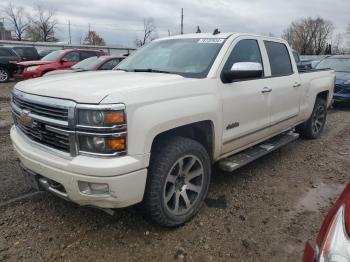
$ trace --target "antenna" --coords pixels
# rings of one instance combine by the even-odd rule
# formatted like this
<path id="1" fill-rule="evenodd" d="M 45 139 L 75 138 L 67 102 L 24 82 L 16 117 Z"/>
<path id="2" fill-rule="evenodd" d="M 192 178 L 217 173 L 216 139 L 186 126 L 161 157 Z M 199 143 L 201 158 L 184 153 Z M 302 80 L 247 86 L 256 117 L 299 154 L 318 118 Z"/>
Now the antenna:
<path id="1" fill-rule="evenodd" d="M 213 33 L 213 35 L 220 34 L 220 32 L 218 28 L 216 28 Z"/>

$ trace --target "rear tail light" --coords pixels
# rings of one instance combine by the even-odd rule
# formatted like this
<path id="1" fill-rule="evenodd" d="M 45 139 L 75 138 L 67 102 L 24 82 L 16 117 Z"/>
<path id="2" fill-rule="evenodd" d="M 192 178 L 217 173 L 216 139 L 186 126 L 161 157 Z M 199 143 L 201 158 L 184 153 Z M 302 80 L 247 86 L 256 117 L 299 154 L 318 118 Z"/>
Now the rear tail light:
<path id="1" fill-rule="evenodd" d="M 349 236 L 345 228 L 345 205 L 341 206 L 341 207 L 333 218 L 331 223 L 329 227 L 324 241 L 320 250 L 319 257 L 317 261 L 324 262 L 346 262 L 350 261 L 350 241 Z"/>

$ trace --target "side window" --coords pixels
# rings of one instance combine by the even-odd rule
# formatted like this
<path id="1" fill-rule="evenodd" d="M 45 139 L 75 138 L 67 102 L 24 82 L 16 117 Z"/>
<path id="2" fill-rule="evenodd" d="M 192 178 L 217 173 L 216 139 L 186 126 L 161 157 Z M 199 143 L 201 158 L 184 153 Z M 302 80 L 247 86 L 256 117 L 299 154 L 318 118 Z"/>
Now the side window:
<path id="1" fill-rule="evenodd" d="M 94 56 L 100 56 L 94 52 L 87 52 L 83 51 L 81 52 L 80 53 L 80 57 L 81 57 L 80 59 L 81 61 Z"/>
<path id="2" fill-rule="evenodd" d="M 77 52 L 71 52 L 67 54 L 64 57 L 65 61 L 68 62 L 78 62 L 79 60 L 79 53 Z"/>
<path id="3" fill-rule="evenodd" d="M 116 66 L 119 64 L 120 60 L 118 59 L 113 59 L 103 64 L 99 69 L 100 70 L 111 70 Z"/>
<path id="4" fill-rule="evenodd" d="M 255 40 L 248 39 L 246 40 L 242 40 L 236 44 L 236 45 L 232 51 L 224 67 L 224 71 L 229 70 L 230 70 L 235 63 L 244 62 L 252 62 L 259 63 L 263 65 L 259 46 L 257 41 Z"/>
<path id="5" fill-rule="evenodd" d="M 0 48 L 0 56 L 13 56 L 16 54 L 14 54 L 9 50 L 4 48 Z"/>
<path id="6" fill-rule="evenodd" d="M 271 68 L 271 72 L 272 76 L 278 76 L 289 75 L 293 73 L 293 71 L 290 56 L 287 48 L 285 44 L 276 42 L 266 41 L 265 40 L 265 45 L 269 59 Z"/>

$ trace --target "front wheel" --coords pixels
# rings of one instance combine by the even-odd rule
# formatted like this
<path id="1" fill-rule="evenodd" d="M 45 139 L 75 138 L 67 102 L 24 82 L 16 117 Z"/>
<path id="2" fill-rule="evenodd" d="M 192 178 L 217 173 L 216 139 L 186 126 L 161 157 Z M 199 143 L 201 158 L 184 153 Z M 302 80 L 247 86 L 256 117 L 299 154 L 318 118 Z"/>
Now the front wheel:
<path id="1" fill-rule="evenodd" d="M 152 153 L 151 162 L 149 170 L 147 186 L 145 194 L 144 203 L 146 210 L 146 214 L 154 221 L 162 226 L 173 227 L 179 226 L 190 220 L 199 210 L 203 203 L 208 191 L 210 180 L 211 170 L 210 159 L 206 150 L 200 143 L 190 139 L 179 137 L 175 137 L 162 141 L 155 146 L 155 150 Z"/>
<path id="2" fill-rule="evenodd" d="M 326 122 L 327 112 L 327 104 L 325 100 L 321 98 L 317 98 L 314 107 L 313 111 L 309 119 L 304 123 L 296 127 L 296 131 L 303 137 L 309 139 L 314 139 L 319 138 L 324 128 Z"/>
<path id="3" fill-rule="evenodd" d="M 10 77 L 10 73 L 9 72 L 6 68 L 0 67 L 0 83 L 4 83 L 8 81 L 9 81 Z"/>

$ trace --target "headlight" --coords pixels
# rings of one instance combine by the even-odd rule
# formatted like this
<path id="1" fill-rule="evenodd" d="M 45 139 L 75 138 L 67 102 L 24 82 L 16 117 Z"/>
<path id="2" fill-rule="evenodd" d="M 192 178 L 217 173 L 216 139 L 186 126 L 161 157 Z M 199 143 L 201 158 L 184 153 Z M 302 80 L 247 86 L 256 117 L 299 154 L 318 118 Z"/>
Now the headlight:
<path id="1" fill-rule="evenodd" d="M 350 240 L 347 234 L 345 226 L 345 213 L 344 211 L 345 209 L 343 205 L 338 211 L 331 223 L 321 249 L 320 250 L 320 255 L 317 261 L 324 262 L 343 262 L 350 261 Z"/>
<path id="2" fill-rule="evenodd" d="M 117 111 L 111 110 L 107 111 L 97 110 L 83 109 L 79 109 L 78 112 L 78 125 L 90 127 L 111 127 L 120 125 L 125 124 L 125 116 L 124 111 Z"/>
<path id="3" fill-rule="evenodd" d="M 38 68 L 40 67 L 38 66 L 31 66 L 25 69 L 28 71 L 34 71 Z"/>
<path id="4" fill-rule="evenodd" d="M 120 155 L 125 153 L 126 147 L 126 137 L 100 136 L 91 134 L 87 135 L 79 134 L 78 139 L 79 137 L 79 148 L 80 152 L 85 153 L 95 154 L 102 155 Z"/>
<path id="5" fill-rule="evenodd" d="M 88 155 L 109 156 L 120 156 L 126 154 L 127 144 L 127 130 L 125 109 L 125 105 L 121 104 L 91 105 L 78 104 L 76 114 L 77 118 L 76 123 L 76 137 L 79 153 Z"/>

